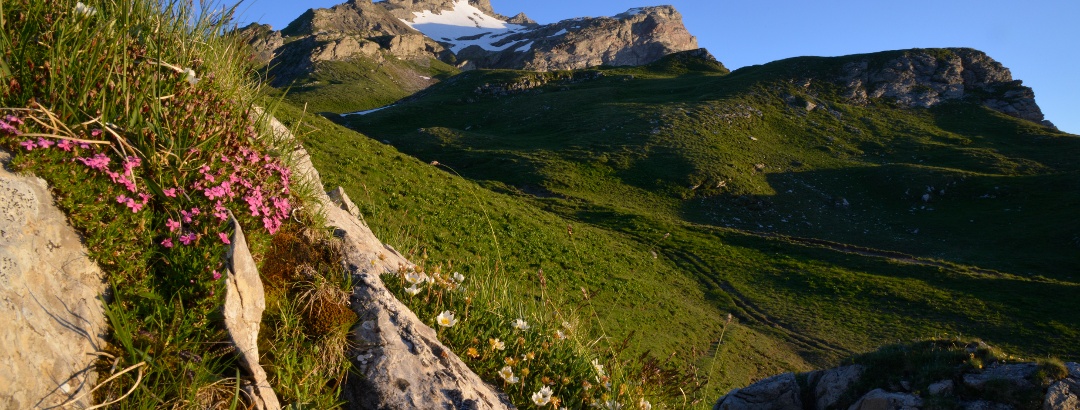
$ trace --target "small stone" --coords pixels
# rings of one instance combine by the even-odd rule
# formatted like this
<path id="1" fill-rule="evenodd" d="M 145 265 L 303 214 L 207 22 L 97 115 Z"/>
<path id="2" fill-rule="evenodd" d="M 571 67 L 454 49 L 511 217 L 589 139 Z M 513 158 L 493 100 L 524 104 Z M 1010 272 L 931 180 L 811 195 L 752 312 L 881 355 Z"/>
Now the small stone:
<path id="1" fill-rule="evenodd" d="M 932 395 L 947 395 L 952 393 L 954 386 L 953 380 L 943 380 L 932 384 L 927 387 L 927 392 Z"/>

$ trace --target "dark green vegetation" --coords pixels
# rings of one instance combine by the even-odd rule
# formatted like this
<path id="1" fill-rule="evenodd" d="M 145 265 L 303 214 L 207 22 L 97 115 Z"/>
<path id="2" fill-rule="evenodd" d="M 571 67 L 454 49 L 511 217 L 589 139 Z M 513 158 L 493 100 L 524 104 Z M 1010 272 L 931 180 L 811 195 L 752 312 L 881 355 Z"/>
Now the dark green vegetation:
<path id="1" fill-rule="evenodd" d="M 633 349 L 663 355 L 672 350 L 712 352 L 725 312 L 733 312 L 747 330 L 769 338 L 768 352 L 749 350 L 739 331 L 727 335 L 716 366 L 723 390 L 776 370 L 753 371 L 753 366 L 800 368 L 800 359 L 769 360 L 776 352 L 789 351 L 817 366 L 890 342 L 954 334 L 979 337 L 1020 355 L 1077 357 L 1072 341 L 1080 337 L 1080 314 L 1072 307 L 1080 291 L 1074 273 L 1080 265 L 1080 220 L 1071 214 L 1080 202 L 1080 170 L 1073 159 L 1080 153 L 1080 139 L 965 102 L 943 104 L 931 109 L 900 109 L 882 100 L 863 107 L 844 103 L 831 83 L 806 78 L 830 76 L 846 59 L 797 58 L 731 72 L 666 61 L 644 67 L 553 73 L 478 71 L 455 76 L 390 109 L 346 120 L 371 138 L 344 132 L 323 121 L 305 141 L 329 185 L 343 185 L 354 195 L 377 234 L 413 255 L 506 274 L 523 294 L 538 292 L 537 270 L 563 289 L 570 304 L 581 302 L 581 286 L 598 296 L 593 301 L 609 335 L 620 339 L 636 330 Z M 418 161 L 376 142 L 386 140 Z M 455 178 L 455 171 L 476 184 Z"/>

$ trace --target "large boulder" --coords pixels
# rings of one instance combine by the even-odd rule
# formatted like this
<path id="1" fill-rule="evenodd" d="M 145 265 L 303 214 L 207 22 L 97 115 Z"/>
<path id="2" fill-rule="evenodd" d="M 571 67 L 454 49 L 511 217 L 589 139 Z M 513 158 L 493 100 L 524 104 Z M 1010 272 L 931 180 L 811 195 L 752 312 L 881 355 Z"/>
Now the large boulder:
<path id="1" fill-rule="evenodd" d="M 73 399 L 69 407 L 85 408 L 91 404 L 87 391 L 94 386 L 96 373 L 92 369 L 93 362 L 105 344 L 103 338 L 107 328 L 101 297 L 106 291 L 103 274 L 94 262 L 90 260 L 78 234 L 68 225 L 66 217 L 54 204 L 45 181 L 31 176 L 18 176 L 0 167 L 0 322 L 6 327 L 0 336 L 0 409 L 56 408 Z M 0 160 L 6 168 L 9 154 L 0 150 Z"/>
<path id="2" fill-rule="evenodd" d="M 814 405 L 816 410 L 824 410 L 835 407 L 844 394 L 861 376 L 865 369 L 862 365 L 852 365 L 820 371 L 811 372 L 808 378 L 808 381 L 813 390 L 815 399 Z"/>
<path id="3" fill-rule="evenodd" d="M 908 393 L 889 392 L 882 389 L 876 389 L 863 396 L 847 410 L 919 410 L 922 405 L 922 399 L 915 395 Z"/>
<path id="4" fill-rule="evenodd" d="M 794 373 L 785 373 L 762 380 L 744 388 L 734 390 L 719 399 L 713 406 L 713 410 L 803 410 L 799 386 Z"/>

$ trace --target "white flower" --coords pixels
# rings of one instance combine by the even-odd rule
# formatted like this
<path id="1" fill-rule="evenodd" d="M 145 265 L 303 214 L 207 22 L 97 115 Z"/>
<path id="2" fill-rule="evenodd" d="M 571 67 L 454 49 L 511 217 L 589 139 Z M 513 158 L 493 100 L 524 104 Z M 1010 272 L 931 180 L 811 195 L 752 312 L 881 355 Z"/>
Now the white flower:
<path id="1" fill-rule="evenodd" d="M 422 284 L 426 279 L 426 275 L 422 273 L 418 272 L 411 271 L 405 273 L 405 280 L 410 283 L 415 285 L 416 284 Z"/>
<path id="2" fill-rule="evenodd" d="M 653 408 L 652 407 L 651 403 L 643 398 L 639 400 L 639 406 L 641 410 L 650 410 Z"/>
<path id="3" fill-rule="evenodd" d="M 454 317 L 454 313 L 450 311 L 444 311 L 436 317 L 437 324 L 443 327 L 452 327 L 459 321 Z"/>
<path id="4" fill-rule="evenodd" d="M 405 292 L 413 296 L 421 292 L 421 289 L 417 287 L 419 285 L 415 284 L 414 284 L 410 287 L 405 289 Z"/>
<path id="5" fill-rule="evenodd" d="M 194 70 L 190 68 L 185 68 L 181 73 L 186 75 L 186 79 L 191 86 L 195 86 L 199 80 L 196 76 Z"/>
<path id="6" fill-rule="evenodd" d="M 544 386 L 538 391 L 532 394 L 531 399 L 535 405 L 539 406 L 543 406 L 548 404 L 551 400 L 552 395 L 552 391 L 549 386 Z"/>
<path id="7" fill-rule="evenodd" d="M 610 410 L 618 410 L 622 409 L 623 405 L 614 400 L 610 400 L 605 403 L 606 408 Z"/>
<path id="8" fill-rule="evenodd" d="M 498 371 L 499 376 L 503 378 L 506 383 L 510 384 L 514 384 L 518 382 L 519 378 L 513 375 L 513 371 L 510 366 L 506 366 Z"/>
<path id="9" fill-rule="evenodd" d="M 603 365 L 599 363 L 598 359 L 593 359 L 591 363 L 597 372 L 600 377 L 602 377 L 606 376 Z"/>
<path id="10" fill-rule="evenodd" d="M 505 350 L 505 343 L 499 339 L 497 338 L 493 338 L 495 339 L 489 339 L 489 343 L 492 349 L 502 351 L 500 350 Z"/>
<path id="11" fill-rule="evenodd" d="M 564 340 L 568 337 L 560 330 L 556 330 L 554 336 L 556 340 Z"/>
<path id="12" fill-rule="evenodd" d="M 529 327 L 528 323 L 524 320 L 520 318 L 518 318 L 513 322 L 512 326 L 516 329 L 522 331 L 528 330 L 530 328 Z"/>
<path id="13" fill-rule="evenodd" d="M 460 284 L 461 283 L 465 280 L 464 276 L 458 272 L 454 272 L 452 275 L 452 279 L 456 282 Z"/>
<path id="14" fill-rule="evenodd" d="M 85 16 L 92 16 L 96 13 L 96 9 L 85 4 L 81 2 L 77 2 L 74 11 Z"/>

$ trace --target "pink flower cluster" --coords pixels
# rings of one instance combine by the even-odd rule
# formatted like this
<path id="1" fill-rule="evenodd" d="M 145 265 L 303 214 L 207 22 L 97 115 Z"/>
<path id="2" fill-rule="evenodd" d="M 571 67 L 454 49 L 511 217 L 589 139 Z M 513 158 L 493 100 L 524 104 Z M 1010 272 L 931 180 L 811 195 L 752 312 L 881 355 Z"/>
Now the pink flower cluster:
<path id="1" fill-rule="evenodd" d="M 287 197 L 290 193 L 288 188 L 291 171 L 286 167 L 274 161 L 272 157 L 264 155 L 246 147 L 240 147 L 238 155 L 223 155 L 218 158 L 224 166 L 215 171 L 207 164 L 199 168 L 200 178 L 192 185 L 196 192 L 200 192 L 209 200 L 216 201 L 212 214 L 221 221 L 228 220 L 228 210 L 225 206 L 225 201 L 240 199 L 245 202 L 251 215 L 262 220 L 264 228 L 272 234 L 279 230 L 283 222 L 290 214 L 292 207 Z M 275 175 L 282 185 L 280 197 L 264 190 L 264 184 Z"/>
<path id="2" fill-rule="evenodd" d="M 14 126 L 17 125 L 23 125 L 23 121 L 19 118 L 13 115 L 7 115 L 0 119 L 0 132 L 13 135 L 20 135 L 21 133 L 19 129 Z"/>

